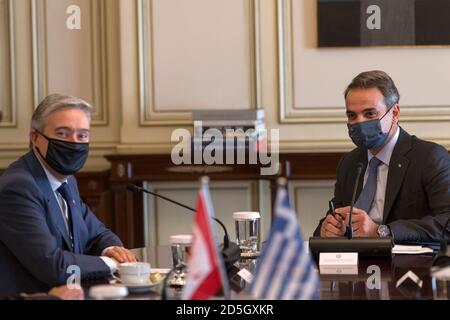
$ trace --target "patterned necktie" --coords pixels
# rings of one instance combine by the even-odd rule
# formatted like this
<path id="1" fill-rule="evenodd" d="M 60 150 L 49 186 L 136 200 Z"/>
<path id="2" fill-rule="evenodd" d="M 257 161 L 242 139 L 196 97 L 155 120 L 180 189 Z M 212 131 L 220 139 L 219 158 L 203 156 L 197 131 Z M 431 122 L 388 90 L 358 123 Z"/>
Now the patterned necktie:
<path id="1" fill-rule="evenodd" d="M 73 230 L 72 225 L 72 221 L 71 217 L 73 212 L 74 212 L 73 205 L 74 207 L 74 201 L 69 189 L 68 185 L 65 181 L 57 190 L 61 195 L 64 199 L 66 201 L 67 215 L 65 218 L 67 222 L 69 236 L 71 240 L 72 248 L 74 247 Z"/>
<path id="2" fill-rule="evenodd" d="M 371 208 L 375 194 L 377 185 L 377 175 L 378 167 L 383 162 L 376 157 L 373 157 L 369 163 L 369 172 L 367 180 L 361 193 L 358 199 L 355 204 L 355 207 L 364 210 L 368 215 Z"/>

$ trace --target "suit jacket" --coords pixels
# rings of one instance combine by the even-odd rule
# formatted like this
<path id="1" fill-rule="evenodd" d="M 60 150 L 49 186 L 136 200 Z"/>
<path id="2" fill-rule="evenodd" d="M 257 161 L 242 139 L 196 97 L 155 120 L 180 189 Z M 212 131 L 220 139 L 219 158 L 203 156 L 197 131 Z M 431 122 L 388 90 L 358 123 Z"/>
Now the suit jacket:
<path id="1" fill-rule="evenodd" d="M 450 217 L 450 155 L 445 148 L 437 144 L 419 139 L 400 128 L 401 131 L 390 160 L 386 189 L 382 224 L 389 225 L 395 242 L 413 242 L 417 241 L 436 242 L 441 240 L 444 224 Z M 337 169 L 337 178 L 333 200 L 338 207 L 350 205 L 356 176 L 357 166 L 359 162 L 364 164 L 363 174 L 367 165 L 367 149 L 357 148 L 342 157 Z M 361 192 L 363 185 L 362 175 L 358 186 L 356 200 Z M 315 236 L 319 236 L 322 219 L 314 233 Z"/>
<path id="2" fill-rule="evenodd" d="M 71 214 L 74 242 L 74 247 L 72 248 L 60 207 L 44 171 L 34 153 L 31 151 L 12 164 L 8 168 L 0 179 L 0 296 L 10 296 L 25 292 L 29 293 L 46 291 L 53 286 L 65 284 L 68 277 L 67 268 L 71 265 L 78 265 L 81 271 L 81 279 L 87 279 L 104 277 L 110 274 L 109 267 L 98 257 L 104 249 L 110 246 L 122 246 L 120 239 L 104 226 L 80 198 L 76 180 L 72 175 L 68 179 L 68 184 L 75 201 L 75 210 Z"/>

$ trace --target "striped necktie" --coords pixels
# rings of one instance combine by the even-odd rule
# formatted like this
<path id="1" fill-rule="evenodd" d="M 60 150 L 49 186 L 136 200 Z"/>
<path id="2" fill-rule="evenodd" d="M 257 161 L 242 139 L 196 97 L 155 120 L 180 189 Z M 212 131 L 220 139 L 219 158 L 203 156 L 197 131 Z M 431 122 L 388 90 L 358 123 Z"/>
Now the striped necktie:
<path id="1" fill-rule="evenodd" d="M 355 204 L 355 207 L 364 210 L 368 214 L 371 208 L 375 194 L 377 185 L 377 177 L 378 167 L 383 162 L 376 157 L 373 157 L 369 163 L 369 174 L 366 182 L 361 193 L 360 194 Z"/>

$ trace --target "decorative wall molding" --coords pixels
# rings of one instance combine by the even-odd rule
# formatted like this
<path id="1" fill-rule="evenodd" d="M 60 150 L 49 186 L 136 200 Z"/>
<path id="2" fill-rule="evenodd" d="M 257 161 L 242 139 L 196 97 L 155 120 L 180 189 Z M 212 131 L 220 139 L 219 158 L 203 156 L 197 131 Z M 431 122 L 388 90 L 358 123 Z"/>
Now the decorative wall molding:
<path id="1" fill-rule="evenodd" d="M 46 17 L 44 0 L 32 0 L 32 38 L 33 60 L 33 75 L 34 97 L 34 101 L 33 105 L 35 109 L 39 103 L 48 93 L 47 84 L 47 58 L 46 41 L 47 29 L 45 25 Z"/>
<path id="2" fill-rule="evenodd" d="M 355 146 L 349 139 L 341 140 L 332 140 L 326 139 L 320 140 L 314 139 L 305 139 L 303 140 L 283 140 L 279 142 L 280 152 L 296 152 L 307 153 L 311 152 L 315 153 L 344 152 L 350 152 Z M 120 144 L 116 145 L 117 151 L 120 153 L 140 153 L 144 152 L 149 153 L 170 153 L 174 146 L 173 143 L 162 143 L 146 143 Z M 425 140 L 432 141 L 442 145 L 450 151 L 450 138 L 434 137 L 419 137 Z"/>
<path id="3" fill-rule="evenodd" d="M 108 125 L 108 85 L 107 87 L 108 79 L 106 33 L 106 0 L 97 0 L 95 1 L 90 1 L 90 21 L 92 29 L 91 38 L 92 74 L 91 74 L 93 86 L 92 98 L 95 109 L 92 115 L 92 126 L 101 126 Z M 46 25 L 47 18 L 46 13 L 47 0 L 32 0 L 32 22 L 33 54 L 34 90 L 34 106 L 36 107 L 42 99 L 46 97 L 49 93 L 48 82 L 48 71 L 49 65 L 47 52 L 48 48 L 47 35 L 48 31 Z"/>
<path id="4" fill-rule="evenodd" d="M 109 125 L 108 106 L 109 106 L 108 95 L 108 80 L 109 76 L 108 67 L 107 41 L 106 6 L 106 0 L 90 1 L 91 9 L 91 24 L 94 28 L 91 40 L 93 68 L 93 72 L 92 74 L 94 86 L 93 90 L 94 94 L 94 102 L 96 109 L 93 115 L 93 125 Z"/>
<path id="5" fill-rule="evenodd" d="M 1 83 L 2 88 L 0 88 L 1 99 L 0 102 L 0 127 L 4 128 L 17 127 L 16 116 L 17 111 L 16 96 L 16 74 L 15 51 L 15 46 L 16 42 L 14 28 L 14 5 L 13 0 L 2 0 L 0 4 L 3 8 L 0 12 L 0 28 L 1 40 L 4 40 L 4 43 L 0 43 L 0 69 L 5 81 Z"/>
<path id="6" fill-rule="evenodd" d="M 153 0 L 137 0 L 138 55 L 139 77 L 139 126 L 183 125 L 187 125 L 192 124 L 191 117 L 191 112 L 181 111 L 158 111 L 155 101 L 153 44 L 154 31 L 150 29 L 152 25 L 153 4 Z M 249 40 L 250 52 L 249 62 L 250 84 L 250 95 L 249 108 L 262 108 L 261 80 L 260 55 L 260 41 L 259 37 L 260 27 L 260 9 L 259 0 L 245 0 L 245 4 L 248 11 Z"/>
<path id="7" fill-rule="evenodd" d="M 278 76 L 279 98 L 279 114 L 281 123 L 345 123 L 346 119 L 342 106 L 320 107 L 322 106 L 295 106 L 294 99 L 295 81 L 293 54 L 294 49 L 293 20 L 293 0 L 277 0 L 277 10 L 278 58 Z M 425 122 L 440 122 L 450 120 L 450 104 L 441 106 L 425 105 L 408 105 L 402 106 L 402 113 L 401 120 L 404 122 L 412 122 L 416 121 Z M 444 139 L 446 137 L 439 137 L 438 140 Z"/>
<path id="8" fill-rule="evenodd" d="M 174 212 L 161 212 L 158 207 L 158 202 L 164 206 L 168 203 L 151 195 L 144 197 L 144 240 L 147 247 L 155 248 L 169 243 L 169 236 L 173 234 L 187 233 L 191 233 L 193 224 L 185 222 L 193 220 L 195 215 L 189 216 L 190 212 L 175 205 L 169 204 Z M 213 198 L 215 193 L 229 194 L 228 191 L 239 191 L 241 195 L 245 195 L 246 203 L 241 203 L 241 210 L 253 210 L 258 211 L 258 185 L 256 181 L 212 181 L 210 184 L 210 191 Z M 199 189 L 199 182 L 179 182 L 181 181 L 161 182 L 149 181 L 144 183 L 144 187 L 159 194 L 167 195 L 167 191 L 174 192 L 178 191 L 182 193 L 191 192 L 193 196 L 188 197 L 193 203 L 184 203 L 195 208 L 196 196 Z M 232 219 L 232 212 L 227 211 L 229 204 L 222 202 L 216 196 L 214 204 L 215 216 L 221 220 L 227 228 L 230 238 L 235 239 L 235 232 L 234 223 Z M 221 240 L 222 231 L 219 226 L 218 230 L 219 238 Z M 170 230 L 164 226 L 172 225 Z M 183 202 L 182 197 L 177 199 Z M 270 219 L 270 215 L 264 218 Z M 175 220 L 177 225 L 172 224 Z"/>
<path id="9" fill-rule="evenodd" d="M 289 192 L 292 205 L 297 215 L 303 235 L 306 241 L 312 235 L 319 222 L 325 215 L 328 205 L 328 201 L 333 197 L 335 180 L 291 180 L 289 184 Z"/>

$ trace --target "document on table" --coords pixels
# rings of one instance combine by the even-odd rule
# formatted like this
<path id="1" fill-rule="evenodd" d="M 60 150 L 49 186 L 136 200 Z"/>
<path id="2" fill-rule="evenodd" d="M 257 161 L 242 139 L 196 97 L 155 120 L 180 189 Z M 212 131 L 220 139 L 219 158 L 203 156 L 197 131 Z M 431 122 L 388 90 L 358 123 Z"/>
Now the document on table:
<path id="1" fill-rule="evenodd" d="M 418 245 L 395 245 L 391 251 L 395 254 L 418 254 L 429 253 L 433 253 L 433 249 L 424 246 Z"/>

